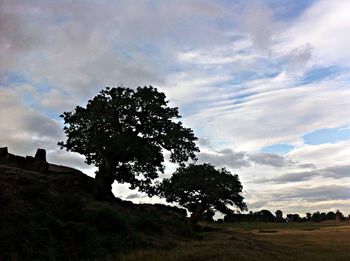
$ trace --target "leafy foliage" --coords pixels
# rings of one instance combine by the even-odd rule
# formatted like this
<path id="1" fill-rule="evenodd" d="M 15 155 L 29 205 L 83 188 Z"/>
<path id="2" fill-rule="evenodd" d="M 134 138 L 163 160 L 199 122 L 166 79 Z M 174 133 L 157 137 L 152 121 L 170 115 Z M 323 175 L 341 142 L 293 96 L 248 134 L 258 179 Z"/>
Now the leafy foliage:
<path id="1" fill-rule="evenodd" d="M 162 196 L 165 197 L 168 202 L 177 202 L 182 206 L 188 209 L 192 214 L 191 218 L 194 223 L 196 223 L 203 212 L 210 210 L 215 209 L 223 213 L 230 213 L 233 211 L 227 206 L 236 206 L 240 209 L 243 210 L 247 209 L 246 205 L 243 200 L 241 183 L 237 174 L 232 175 L 230 172 L 225 169 L 218 170 L 209 164 L 196 165 L 190 164 L 189 166 L 178 168 L 171 178 L 164 180 L 160 187 Z"/>
<path id="2" fill-rule="evenodd" d="M 87 104 L 86 108 L 77 106 L 74 111 L 65 112 L 61 115 L 66 125 L 63 129 L 68 137 L 67 142 L 59 142 L 61 149 L 65 148 L 69 151 L 80 153 L 86 157 L 86 163 L 96 165 L 99 169 L 97 174 L 102 176 L 107 186 L 111 185 L 115 180 L 121 183 L 130 183 L 132 189 L 138 188 L 142 191 L 152 194 L 152 181 L 158 177 L 158 173 L 164 171 L 163 161 L 164 163 L 163 149 L 170 152 L 170 161 L 174 163 L 182 163 L 195 158 L 195 152 L 200 151 L 195 144 L 196 138 L 191 129 L 183 127 L 181 121 L 177 120 L 180 116 L 177 108 L 168 107 L 168 103 L 165 94 L 150 86 L 150 87 L 139 87 L 135 90 L 122 87 L 104 89 Z"/>

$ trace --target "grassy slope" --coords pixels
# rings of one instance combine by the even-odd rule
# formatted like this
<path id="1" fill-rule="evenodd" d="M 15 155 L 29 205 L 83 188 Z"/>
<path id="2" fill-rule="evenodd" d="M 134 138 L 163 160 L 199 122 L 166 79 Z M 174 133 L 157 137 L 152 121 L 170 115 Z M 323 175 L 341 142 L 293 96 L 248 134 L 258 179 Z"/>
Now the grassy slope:
<path id="1" fill-rule="evenodd" d="M 186 244 L 180 243 L 177 248 L 169 250 L 143 250 L 134 252 L 124 256 L 122 261 L 152 260 L 157 261 L 167 260 L 172 261 L 181 261 L 194 260 L 198 261 L 213 260 L 218 261 L 241 260 L 331 260 L 350 260 L 350 224 L 328 223 L 286 224 L 256 223 L 248 224 L 232 224 L 214 225 L 219 229 L 209 232 L 205 232 L 202 240 L 193 241 Z"/>
<path id="2" fill-rule="evenodd" d="M 0 165 L 0 260 L 59 260 L 104 259 L 108 257 L 116 257 L 120 254 L 136 249 L 147 248 L 169 249 L 178 241 L 186 240 L 194 236 L 183 215 L 170 208 L 147 205 L 137 205 L 116 199 L 112 202 L 94 200 L 92 194 L 94 183 L 93 179 L 83 174 L 61 173 L 38 173 L 4 165 Z"/>

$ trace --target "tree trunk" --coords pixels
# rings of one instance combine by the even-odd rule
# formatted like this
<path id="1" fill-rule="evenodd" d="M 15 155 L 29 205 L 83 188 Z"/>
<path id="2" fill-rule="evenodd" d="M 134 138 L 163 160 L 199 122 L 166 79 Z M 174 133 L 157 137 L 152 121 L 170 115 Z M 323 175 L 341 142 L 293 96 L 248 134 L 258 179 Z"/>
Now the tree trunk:
<path id="1" fill-rule="evenodd" d="M 205 210 L 202 205 L 199 205 L 192 213 L 190 217 L 190 223 L 194 226 L 196 226 L 198 222 L 199 221 L 201 216 L 204 212 Z"/>
<path id="2" fill-rule="evenodd" d="M 98 171 L 95 176 L 96 184 L 95 196 L 100 199 L 110 199 L 114 197 L 114 196 L 112 192 L 112 185 L 114 181 L 113 173 L 111 165 L 109 160 L 105 157 L 104 158 L 100 167 Z"/>

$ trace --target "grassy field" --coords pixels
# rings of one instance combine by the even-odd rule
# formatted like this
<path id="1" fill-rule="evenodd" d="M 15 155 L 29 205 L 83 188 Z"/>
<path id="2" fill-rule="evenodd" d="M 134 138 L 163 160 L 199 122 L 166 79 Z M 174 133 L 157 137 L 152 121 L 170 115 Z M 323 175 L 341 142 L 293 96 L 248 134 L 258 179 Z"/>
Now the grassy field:
<path id="1" fill-rule="evenodd" d="M 350 223 L 346 222 L 341 223 L 331 222 L 326 223 L 296 223 L 292 224 L 270 223 L 250 223 L 228 224 L 219 224 L 211 225 L 212 231 L 204 232 L 201 240 L 183 242 L 179 242 L 176 248 L 169 250 L 144 250 L 131 253 L 122 257 L 122 261 L 152 260 L 157 261 L 164 261 L 191 260 L 195 261 L 214 260 L 222 261 L 231 260 L 332 260 L 350 260 Z"/>

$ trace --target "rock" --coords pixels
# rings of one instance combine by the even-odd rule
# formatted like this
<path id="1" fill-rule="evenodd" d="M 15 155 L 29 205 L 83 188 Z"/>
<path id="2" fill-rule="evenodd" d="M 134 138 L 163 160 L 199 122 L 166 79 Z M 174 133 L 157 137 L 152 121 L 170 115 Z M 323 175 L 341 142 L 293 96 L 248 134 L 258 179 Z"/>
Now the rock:
<path id="1" fill-rule="evenodd" d="M 46 150 L 38 148 L 35 155 L 35 159 L 41 160 L 46 162 Z"/>
<path id="2" fill-rule="evenodd" d="M 1 148 L 0 149 L 0 158 L 7 158 L 8 156 L 8 148 L 7 147 L 3 147 Z"/>

